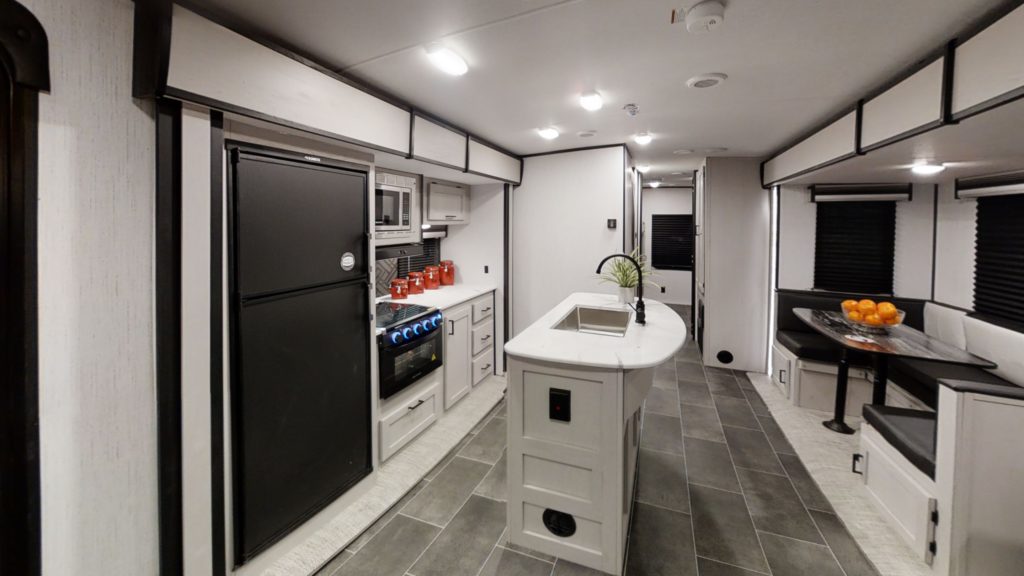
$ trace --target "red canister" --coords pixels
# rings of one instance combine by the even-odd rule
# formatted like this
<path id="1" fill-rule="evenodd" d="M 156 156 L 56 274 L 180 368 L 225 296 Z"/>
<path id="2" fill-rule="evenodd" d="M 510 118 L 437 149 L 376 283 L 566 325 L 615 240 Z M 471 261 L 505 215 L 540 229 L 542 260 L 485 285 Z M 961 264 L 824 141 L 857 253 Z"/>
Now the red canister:
<path id="1" fill-rule="evenodd" d="M 396 278 L 391 281 L 390 290 L 391 296 L 393 300 L 406 299 L 409 293 L 408 282 L 406 279 L 400 278 Z"/>
<path id="2" fill-rule="evenodd" d="M 448 286 L 454 285 L 455 281 L 455 266 L 452 260 L 442 260 L 440 263 L 440 281 L 441 285 Z"/>
<path id="3" fill-rule="evenodd" d="M 408 277 L 408 287 L 410 295 L 421 294 L 424 292 L 424 274 L 421 272 L 409 272 Z"/>
<path id="4" fill-rule="evenodd" d="M 440 266 L 426 266 L 424 270 L 424 278 L 425 288 L 428 290 L 438 289 L 440 285 Z"/>

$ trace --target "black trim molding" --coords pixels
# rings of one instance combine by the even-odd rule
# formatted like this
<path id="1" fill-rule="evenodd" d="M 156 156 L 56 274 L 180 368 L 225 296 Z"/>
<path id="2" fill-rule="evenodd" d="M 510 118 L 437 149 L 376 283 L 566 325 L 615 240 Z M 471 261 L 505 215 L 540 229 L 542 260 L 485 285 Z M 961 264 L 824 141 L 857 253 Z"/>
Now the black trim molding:
<path id="1" fill-rule="evenodd" d="M 41 488 L 39 414 L 38 301 L 38 244 L 37 240 L 39 92 L 50 90 L 48 40 L 44 28 L 30 11 L 14 0 L 0 0 L 0 97 L 0 319 L 0 479 L 0 574 L 39 576 L 42 571 L 41 533 Z"/>
<path id="2" fill-rule="evenodd" d="M 1024 185 L 1024 171 L 1014 171 L 990 175 L 961 178 L 956 178 L 954 182 L 954 199 L 961 200 L 961 191 L 981 190 L 1003 186 L 1013 186 Z"/>
<path id="3" fill-rule="evenodd" d="M 905 194 L 907 202 L 913 200 L 913 183 L 897 183 L 889 184 L 865 183 L 863 184 L 816 184 L 808 187 L 811 194 L 811 202 L 818 202 L 820 197 L 827 196 L 831 197 L 838 196 L 871 196 Z"/>

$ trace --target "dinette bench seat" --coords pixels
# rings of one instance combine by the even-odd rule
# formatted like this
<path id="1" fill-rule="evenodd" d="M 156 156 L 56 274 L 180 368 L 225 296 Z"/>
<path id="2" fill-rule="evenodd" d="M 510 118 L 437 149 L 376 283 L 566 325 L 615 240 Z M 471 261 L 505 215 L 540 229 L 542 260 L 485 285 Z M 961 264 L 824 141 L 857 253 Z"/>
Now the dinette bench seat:
<path id="1" fill-rule="evenodd" d="M 938 400 L 939 380 L 959 380 L 999 385 L 1014 386 L 1012 383 L 986 370 L 980 368 L 919 360 L 902 358 L 890 359 L 888 379 L 919 399 L 930 408 L 936 409 Z"/>
<path id="2" fill-rule="evenodd" d="M 863 416 L 866 422 L 876 429 L 885 440 L 919 470 L 934 479 L 936 454 L 935 446 L 936 412 L 909 409 L 887 406 L 866 404 L 863 408 Z"/>

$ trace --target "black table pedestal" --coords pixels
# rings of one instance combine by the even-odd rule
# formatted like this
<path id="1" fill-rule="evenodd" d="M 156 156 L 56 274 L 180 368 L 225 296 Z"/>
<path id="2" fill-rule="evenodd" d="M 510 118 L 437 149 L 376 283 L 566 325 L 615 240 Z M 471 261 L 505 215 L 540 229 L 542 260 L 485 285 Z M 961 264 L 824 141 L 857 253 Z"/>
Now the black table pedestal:
<path id="1" fill-rule="evenodd" d="M 875 354 L 875 375 L 873 385 L 872 404 L 877 405 L 885 405 L 886 400 L 888 365 L 888 357 L 883 354 Z"/>
<path id="2" fill-rule="evenodd" d="M 854 429 L 848 426 L 845 422 L 845 415 L 847 396 L 849 364 L 847 356 L 847 350 L 843 347 L 838 368 L 834 418 L 831 420 L 822 422 L 825 427 L 835 432 L 849 435 L 855 433 Z"/>

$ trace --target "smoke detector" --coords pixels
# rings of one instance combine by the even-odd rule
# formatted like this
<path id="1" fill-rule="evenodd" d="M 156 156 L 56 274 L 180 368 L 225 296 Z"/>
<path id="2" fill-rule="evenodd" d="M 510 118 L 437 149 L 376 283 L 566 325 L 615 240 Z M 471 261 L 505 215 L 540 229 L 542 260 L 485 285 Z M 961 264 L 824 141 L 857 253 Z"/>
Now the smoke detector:
<path id="1" fill-rule="evenodd" d="M 724 21 L 725 6 L 717 0 L 708 0 L 699 3 L 687 10 L 683 9 L 673 10 L 672 17 L 673 24 L 684 20 L 687 31 L 693 33 L 702 33 L 716 30 Z"/>
<path id="2" fill-rule="evenodd" d="M 727 79 L 727 75 L 720 73 L 710 73 L 708 74 L 703 74 L 690 78 L 686 83 L 687 87 L 692 88 L 710 88 L 718 85 Z"/>
<path id="3" fill-rule="evenodd" d="M 623 109 L 629 117 L 636 117 L 639 113 L 639 107 L 633 103 L 629 103 L 624 106 Z"/>

